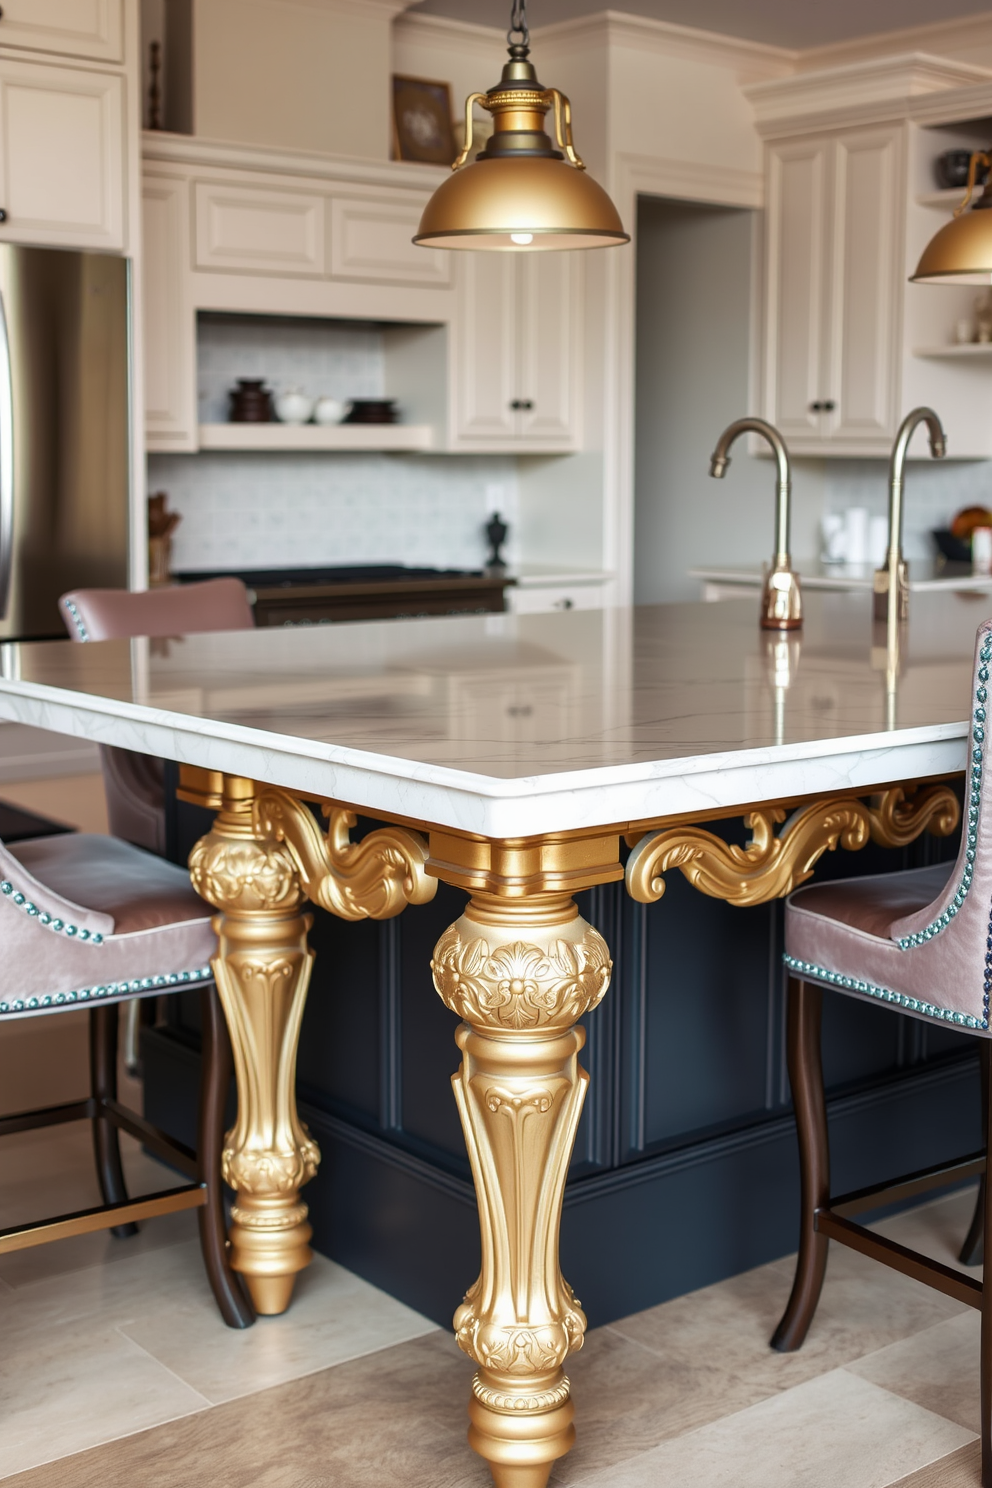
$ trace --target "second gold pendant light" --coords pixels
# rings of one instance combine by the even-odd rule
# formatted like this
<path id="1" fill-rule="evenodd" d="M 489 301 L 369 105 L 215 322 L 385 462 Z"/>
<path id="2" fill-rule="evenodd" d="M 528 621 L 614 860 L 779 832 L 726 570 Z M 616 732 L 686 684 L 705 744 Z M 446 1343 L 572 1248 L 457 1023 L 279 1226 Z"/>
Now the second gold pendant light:
<path id="1" fill-rule="evenodd" d="M 610 196 L 589 176 L 572 143 L 570 102 L 558 89 L 543 87 L 530 60 L 525 0 L 514 0 L 508 37 L 509 57 L 498 84 L 485 93 L 473 93 L 466 102 L 465 145 L 449 177 L 427 203 L 414 242 L 424 246 L 460 249 L 520 251 L 606 247 L 630 241 Z M 472 163 L 467 163 L 473 145 L 473 109 L 477 102 L 493 116 L 493 134 Z M 557 148 L 545 128 L 549 111 L 553 116 Z"/>

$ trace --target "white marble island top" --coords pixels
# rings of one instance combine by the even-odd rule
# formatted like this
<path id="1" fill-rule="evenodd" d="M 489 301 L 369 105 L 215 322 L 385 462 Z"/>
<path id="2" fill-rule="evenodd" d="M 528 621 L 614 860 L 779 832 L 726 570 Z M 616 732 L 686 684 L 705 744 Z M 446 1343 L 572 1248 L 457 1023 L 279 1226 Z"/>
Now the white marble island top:
<path id="1" fill-rule="evenodd" d="M 859 790 L 964 769 L 975 630 L 992 609 L 988 595 L 915 594 L 896 692 L 887 699 L 883 653 L 874 650 L 868 596 L 810 593 L 799 641 L 759 631 L 754 598 L 717 605 L 698 603 L 531 616 L 473 616 L 199 635 L 173 641 L 8 643 L 0 647 L 0 716 L 340 800 L 361 808 L 497 838 L 660 819 L 854 787 Z"/>

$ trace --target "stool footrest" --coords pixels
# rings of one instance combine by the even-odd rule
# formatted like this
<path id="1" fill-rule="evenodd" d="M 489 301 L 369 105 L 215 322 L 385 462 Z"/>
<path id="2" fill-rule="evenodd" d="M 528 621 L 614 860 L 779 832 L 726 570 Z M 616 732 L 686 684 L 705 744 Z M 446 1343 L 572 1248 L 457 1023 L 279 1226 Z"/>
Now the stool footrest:
<path id="1" fill-rule="evenodd" d="M 207 1202 L 207 1187 L 205 1183 L 197 1183 L 148 1195 L 120 1204 L 107 1204 L 24 1226 L 0 1230 L 0 1255 L 65 1238 L 110 1228 L 156 1216 L 205 1206 Z"/>
<path id="2" fill-rule="evenodd" d="M 886 1182 L 854 1191 L 831 1199 L 828 1206 L 831 1213 L 847 1216 L 892 1203 L 956 1182 L 984 1174 L 986 1167 L 985 1151 L 981 1150 L 959 1159 L 934 1165 Z"/>
<path id="3" fill-rule="evenodd" d="M 982 1283 L 958 1271 L 895 1242 L 829 1209 L 817 1209 L 813 1222 L 818 1232 L 933 1288 L 964 1304 L 980 1309 L 982 1305 Z"/>

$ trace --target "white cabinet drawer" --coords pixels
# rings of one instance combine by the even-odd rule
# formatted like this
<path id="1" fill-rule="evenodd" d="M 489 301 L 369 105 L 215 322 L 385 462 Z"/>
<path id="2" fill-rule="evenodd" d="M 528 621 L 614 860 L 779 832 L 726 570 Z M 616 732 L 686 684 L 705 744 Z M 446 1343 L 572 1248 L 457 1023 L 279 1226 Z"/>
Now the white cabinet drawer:
<path id="1" fill-rule="evenodd" d="M 330 257 L 329 270 L 332 277 L 401 285 L 447 287 L 451 282 L 450 256 L 447 252 L 419 247 L 411 241 L 418 227 L 423 203 L 384 199 L 354 199 L 335 197 L 331 203 Z"/>
<path id="2" fill-rule="evenodd" d="M 321 195 L 198 182 L 195 187 L 195 266 L 199 269 L 239 270 L 256 274 L 318 276 L 323 274 L 325 253 L 324 234 L 325 199 Z"/>
<path id="3" fill-rule="evenodd" d="M 123 176 L 124 143 L 122 78 L 107 73 L 0 60 L 0 204 L 7 216 L 0 230 L 0 241 L 79 247 L 122 248 L 124 223 Z"/>
<path id="4" fill-rule="evenodd" d="M 123 61 L 123 0 L 3 0 L 0 22 L 0 47 L 114 62 Z"/>
<path id="5" fill-rule="evenodd" d="M 576 584 L 572 585 L 513 587 L 508 590 L 509 609 L 515 614 L 531 614 L 584 609 L 598 609 L 603 607 L 603 589 L 601 584 Z"/>

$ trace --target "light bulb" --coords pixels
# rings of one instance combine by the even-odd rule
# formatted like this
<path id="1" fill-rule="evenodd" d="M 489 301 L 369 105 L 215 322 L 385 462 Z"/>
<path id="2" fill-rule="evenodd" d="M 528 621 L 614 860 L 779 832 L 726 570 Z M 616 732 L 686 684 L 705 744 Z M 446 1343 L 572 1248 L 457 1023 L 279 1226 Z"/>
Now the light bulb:
<path id="1" fill-rule="evenodd" d="M 511 233 L 510 236 L 513 243 L 520 246 L 529 246 L 533 241 L 533 233 Z"/>

